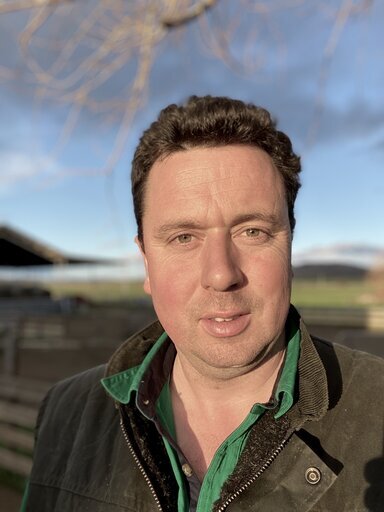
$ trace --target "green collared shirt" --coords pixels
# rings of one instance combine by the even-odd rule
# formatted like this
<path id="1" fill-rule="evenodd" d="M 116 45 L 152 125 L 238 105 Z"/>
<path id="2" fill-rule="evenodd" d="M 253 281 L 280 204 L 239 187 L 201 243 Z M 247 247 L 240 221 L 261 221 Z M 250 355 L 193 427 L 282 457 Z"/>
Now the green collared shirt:
<path id="1" fill-rule="evenodd" d="M 242 423 L 218 448 L 201 484 L 193 473 L 185 476 L 182 467 L 187 461 L 177 444 L 169 385 L 169 379 L 176 351 L 166 333 L 162 334 L 140 365 L 109 377 L 102 379 L 102 384 L 109 394 L 117 401 L 126 405 L 133 399 L 141 413 L 154 422 L 163 439 L 179 488 L 178 503 L 179 512 L 195 511 L 204 512 L 211 509 L 214 502 L 219 498 L 221 487 L 233 471 L 248 438 L 250 430 L 266 409 L 271 408 L 276 410 L 274 417 L 279 418 L 289 410 L 293 403 L 297 369 L 300 347 L 300 328 L 289 319 L 287 323 L 287 336 L 288 340 L 284 364 L 276 387 L 273 399 L 267 404 L 256 403 Z"/>

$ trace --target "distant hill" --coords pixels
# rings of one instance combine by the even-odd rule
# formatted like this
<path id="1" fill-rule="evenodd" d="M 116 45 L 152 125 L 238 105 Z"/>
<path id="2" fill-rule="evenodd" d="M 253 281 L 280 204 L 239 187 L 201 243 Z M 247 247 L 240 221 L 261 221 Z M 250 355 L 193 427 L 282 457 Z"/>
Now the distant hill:
<path id="1" fill-rule="evenodd" d="M 338 244 L 328 246 L 316 247 L 300 252 L 294 252 L 293 257 L 293 263 L 295 267 L 311 266 L 328 267 L 335 267 L 335 270 L 345 272 L 341 269 L 338 270 L 338 266 L 342 267 L 360 269 L 370 269 L 380 264 L 380 262 L 384 262 L 384 247 L 380 246 L 372 246 L 360 244 Z M 355 271 L 351 270 L 352 274 Z"/>
<path id="2" fill-rule="evenodd" d="M 311 279 L 321 280 L 325 279 L 330 280 L 360 280 L 365 278 L 369 271 L 364 268 L 356 266 L 339 264 L 305 264 L 294 267 L 294 277 L 297 279 Z"/>

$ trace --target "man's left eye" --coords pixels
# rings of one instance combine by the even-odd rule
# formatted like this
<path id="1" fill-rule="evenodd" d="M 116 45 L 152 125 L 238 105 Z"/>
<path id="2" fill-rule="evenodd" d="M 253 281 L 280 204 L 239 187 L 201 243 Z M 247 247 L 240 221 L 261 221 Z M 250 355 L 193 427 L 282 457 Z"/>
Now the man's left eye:
<path id="1" fill-rule="evenodd" d="M 267 232 L 261 229 L 251 227 L 244 229 L 241 233 L 242 239 L 245 241 L 249 241 L 249 243 L 260 244 L 267 242 L 271 237 Z"/>
<path id="2" fill-rule="evenodd" d="M 261 230 L 254 228 L 249 228 L 245 230 L 245 232 L 246 236 L 251 237 L 256 237 L 260 235 L 261 234 Z"/>

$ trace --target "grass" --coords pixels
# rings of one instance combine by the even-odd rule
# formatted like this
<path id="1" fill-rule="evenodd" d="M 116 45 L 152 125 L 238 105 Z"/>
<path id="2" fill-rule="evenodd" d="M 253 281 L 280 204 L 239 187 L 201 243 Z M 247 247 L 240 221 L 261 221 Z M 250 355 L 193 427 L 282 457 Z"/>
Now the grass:
<path id="1" fill-rule="evenodd" d="M 384 305 L 384 299 L 379 297 L 375 284 L 367 280 L 339 280 L 306 280 L 298 279 L 293 282 L 292 302 L 303 307 L 366 307 Z"/>
<path id="2" fill-rule="evenodd" d="M 371 281 L 347 280 L 318 280 L 296 279 L 293 283 L 292 302 L 303 307 L 366 307 L 384 305 L 384 296 L 379 297 L 377 285 Z M 94 282 L 70 282 L 66 283 L 58 282 L 43 285 L 57 298 L 72 295 L 83 297 L 95 303 L 116 302 L 122 302 L 134 299 L 146 297 L 142 287 L 142 283 L 137 281 L 128 282 L 104 281 Z"/>
<path id="3" fill-rule="evenodd" d="M 51 292 L 54 298 L 59 298 L 67 296 L 79 296 L 94 302 L 113 302 L 130 300 L 146 296 L 144 291 L 142 282 L 136 281 L 91 281 L 87 282 L 60 282 L 44 283 L 43 286 Z"/>

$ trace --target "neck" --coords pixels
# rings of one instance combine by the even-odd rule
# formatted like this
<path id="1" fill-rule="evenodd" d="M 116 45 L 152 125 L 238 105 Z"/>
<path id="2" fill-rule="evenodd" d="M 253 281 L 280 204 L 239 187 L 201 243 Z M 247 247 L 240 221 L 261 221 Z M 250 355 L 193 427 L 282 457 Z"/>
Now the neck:
<path id="1" fill-rule="evenodd" d="M 212 410 L 219 408 L 227 409 L 227 407 L 249 411 L 255 403 L 267 403 L 270 399 L 284 359 L 285 349 L 284 337 L 277 343 L 275 349 L 266 360 L 254 368 L 249 368 L 244 371 L 239 370 L 236 374 L 231 373 L 220 378 L 216 373 L 203 372 L 192 365 L 179 352 L 176 356 L 173 369 L 171 385 L 173 398 L 181 401 L 184 406 L 193 407 L 194 403 L 200 408 Z"/>

